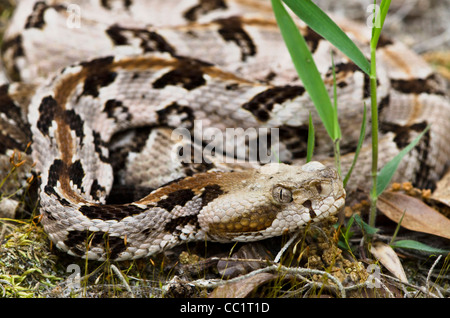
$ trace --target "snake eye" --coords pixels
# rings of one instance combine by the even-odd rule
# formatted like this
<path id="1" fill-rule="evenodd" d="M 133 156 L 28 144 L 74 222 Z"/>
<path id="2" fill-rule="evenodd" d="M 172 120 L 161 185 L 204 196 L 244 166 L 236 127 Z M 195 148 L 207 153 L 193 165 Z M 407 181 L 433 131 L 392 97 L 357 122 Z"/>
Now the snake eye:
<path id="1" fill-rule="evenodd" d="M 277 202 L 282 203 L 289 203 L 293 201 L 292 193 L 290 190 L 280 186 L 278 186 L 274 188 L 272 192 L 273 197 Z"/>

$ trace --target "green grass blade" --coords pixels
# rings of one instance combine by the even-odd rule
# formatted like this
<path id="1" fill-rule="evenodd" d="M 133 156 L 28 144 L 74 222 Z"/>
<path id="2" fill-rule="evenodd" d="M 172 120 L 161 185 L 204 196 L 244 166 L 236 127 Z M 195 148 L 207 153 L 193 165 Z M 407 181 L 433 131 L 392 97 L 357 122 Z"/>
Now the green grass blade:
<path id="1" fill-rule="evenodd" d="M 309 115 L 308 140 L 307 141 L 307 153 L 306 162 L 310 162 L 312 158 L 314 149 L 315 137 L 314 125 L 313 124 L 311 113 Z"/>
<path id="2" fill-rule="evenodd" d="M 283 0 L 290 9 L 312 29 L 331 43 L 348 57 L 364 72 L 368 75 L 370 74 L 370 64 L 364 55 L 355 44 L 323 11 L 310 0 Z"/>
<path id="3" fill-rule="evenodd" d="M 402 159 L 408 152 L 414 148 L 425 133 L 429 130 L 430 126 L 426 126 L 428 127 L 421 133 L 407 146 L 390 161 L 381 169 L 378 175 L 376 194 L 377 197 L 383 192 L 390 182 L 398 166 Z"/>
<path id="4" fill-rule="evenodd" d="M 390 245 L 392 246 L 393 245 L 399 230 L 400 230 L 401 224 L 406 213 L 406 208 L 403 212 L 403 213 L 398 223 L 397 224 L 397 225 L 393 234 L 391 240 L 389 244 Z"/>
<path id="5" fill-rule="evenodd" d="M 450 250 L 448 250 L 432 247 L 417 241 L 411 240 L 399 240 L 390 245 L 394 248 L 402 248 L 419 250 L 425 252 L 439 254 L 446 254 L 450 253 Z"/>
<path id="6" fill-rule="evenodd" d="M 282 35 L 298 74 L 305 88 L 314 104 L 324 126 L 332 140 L 335 140 L 333 118 L 333 109 L 330 98 L 324 84 L 320 74 L 315 64 L 305 40 L 299 31 L 296 25 L 284 7 L 280 0 L 271 0 L 274 13 Z"/>
<path id="7" fill-rule="evenodd" d="M 366 119 L 366 115 L 367 111 L 366 109 L 366 105 L 364 105 L 363 116 L 360 132 L 360 134 L 357 146 L 351 166 L 344 179 L 343 183 L 344 187 L 345 187 L 350 177 L 356 163 L 361 148 L 365 137 L 366 125 L 367 120 Z"/>
<path id="8" fill-rule="evenodd" d="M 362 220 L 360 216 L 358 214 L 354 214 L 353 216 L 356 222 L 364 232 L 370 236 L 372 236 L 379 231 L 379 229 L 371 226 Z"/>
<path id="9" fill-rule="evenodd" d="M 338 119 L 338 112 L 337 91 L 337 82 L 336 78 L 335 65 L 333 56 L 333 52 L 330 52 L 332 64 L 333 85 L 333 98 L 334 118 L 334 126 L 336 139 L 340 140 L 342 136 Z"/>
<path id="10" fill-rule="evenodd" d="M 338 242 L 338 246 L 350 252 L 351 254 L 351 247 L 349 242 L 354 233 L 351 230 L 354 221 L 354 217 L 352 215 L 348 221 L 346 227 L 343 227 L 340 232 L 340 237 Z"/>

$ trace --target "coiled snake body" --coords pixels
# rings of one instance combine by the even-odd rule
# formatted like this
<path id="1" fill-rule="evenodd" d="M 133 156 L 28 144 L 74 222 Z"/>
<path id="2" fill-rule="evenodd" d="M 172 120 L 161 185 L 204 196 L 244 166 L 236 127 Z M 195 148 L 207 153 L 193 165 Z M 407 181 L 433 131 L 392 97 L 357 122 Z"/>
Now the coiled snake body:
<path id="1" fill-rule="evenodd" d="M 2 48 L 5 65 L 11 77 L 20 78 L 23 83 L 3 85 L 0 90 L 1 111 L 6 114 L 1 123 L 4 154 L 14 147 L 23 150 L 28 138 L 32 138 L 32 156 L 40 176 L 40 208 L 43 226 L 56 246 L 74 255 L 96 259 L 110 258 L 120 260 L 144 257 L 189 240 L 252 241 L 287 233 L 334 214 L 343 207 L 346 192 L 336 171 L 326 166 L 331 162 L 332 146 L 317 118 L 316 157 L 325 163 L 312 162 L 303 165 L 308 116 L 313 107 L 293 68 L 267 3 L 250 1 L 86 1 L 75 4 L 51 1 L 22 1 L 17 8 Z M 443 83 L 422 59 L 400 44 L 384 38 L 379 48 L 380 160 L 381 165 L 391 158 L 431 122 L 432 127 L 423 140 L 406 158 L 397 172 L 396 179 L 408 178 L 419 185 L 432 185 L 448 167 L 450 108 Z M 218 160 L 216 155 L 225 150 L 213 143 L 212 161 L 189 162 L 177 160 L 172 153 L 181 143 L 171 140 L 173 129 L 180 128 L 207 140 L 207 127 L 225 133 L 227 128 L 256 128 L 278 128 L 277 158 L 290 164 L 229 163 Z M 334 49 L 310 28 L 302 27 L 304 33 L 326 82 L 331 85 L 330 50 L 335 54 L 340 117 L 344 119 L 342 171 L 348 170 L 362 117 L 363 100 L 368 98 L 368 79 L 353 63 Z M 370 153 L 366 145 L 354 171 L 355 177 L 346 190 L 350 193 L 368 190 Z M 343 21 L 342 26 L 365 51 L 367 38 L 358 26 Z M 124 203 L 116 197 L 126 187 L 135 189 L 131 203 Z M 248 142 L 231 147 L 249 151 Z M 7 129 L 15 131 L 15 135 L 4 136 Z M 207 144 L 194 142 L 191 149 Z"/>

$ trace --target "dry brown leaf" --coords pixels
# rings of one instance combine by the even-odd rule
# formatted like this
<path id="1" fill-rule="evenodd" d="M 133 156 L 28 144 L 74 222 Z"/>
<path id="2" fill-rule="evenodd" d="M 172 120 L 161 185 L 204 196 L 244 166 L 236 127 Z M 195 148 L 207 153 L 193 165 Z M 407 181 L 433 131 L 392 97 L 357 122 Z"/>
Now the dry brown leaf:
<path id="1" fill-rule="evenodd" d="M 388 245 L 382 242 L 374 242 L 371 247 L 371 252 L 380 262 L 383 266 L 397 278 L 404 282 L 408 282 L 407 278 L 400 260 L 394 250 Z"/>
<path id="2" fill-rule="evenodd" d="M 450 207 L 450 171 L 448 171 L 441 180 L 437 183 L 436 188 L 431 197 L 431 198 L 444 204 Z"/>
<path id="3" fill-rule="evenodd" d="M 439 236 L 450 239 L 450 220 L 418 199 L 396 192 L 384 192 L 379 196 L 377 203 L 377 208 L 390 219 L 398 223 L 405 212 L 405 214 L 401 224 L 401 226 L 413 231 L 422 232 Z"/>
<path id="4" fill-rule="evenodd" d="M 263 284 L 275 278 L 276 276 L 270 273 L 260 273 L 245 279 L 237 281 L 233 283 L 228 283 L 224 285 L 217 287 L 209 296 L 209 298 L 243 298 L 249 296 L 254 289 Z"/>

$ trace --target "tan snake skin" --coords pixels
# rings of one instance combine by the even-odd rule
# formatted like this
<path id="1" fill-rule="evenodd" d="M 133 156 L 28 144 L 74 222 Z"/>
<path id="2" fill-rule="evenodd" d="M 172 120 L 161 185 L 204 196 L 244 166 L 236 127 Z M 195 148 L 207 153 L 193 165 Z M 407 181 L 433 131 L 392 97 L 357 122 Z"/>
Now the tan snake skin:
<path id="1" fill-rule="evenodd" d="M 292 66 L 267 2 L 245 0 L 85 1 L 73 3 L 54 1 L 21 1 L 5 37 L 1 53 L 10 78 L 22 82 L 0 86 L 1 136 L 1 152 L 9 156 L 14 148 L 24 151 L 28 141 L 32 138 L 32 157 L 40 174 L 40 208 L 43 226 L 57 247 L 74 255 L 102 260 L 106 258 L 121 260 L 144 257 L 190 240 L 212 240 L 221 242 L 258 240 L 295 231 L 310 222 L 318 221 L 336 213 L 343 207 L 346 193 L 366 192 L 370 183 L 370 162 L 369 137 L 346 192 L 336 171 L 315 161 L 304 165 L 308 115 L 312 111 L 317 129 L 315 159 L 332 166 L 332 145 L 320 124 L 308 97 Z M 379 46 L 380 167 L 394 156 L 430 123 L 431 128 L 419 145 L 405 158 L 394 180 L 411 180 L 418 186 L 432 186 L 449 166 L 450 146 L 450 109 L 445 84 L 422 59 L 400 43 L 383 38 Z M 254 128 L 278 128 L 279 136 L 277 158 L 289 164 L 225 163 L 216 160 L 191 164 L 174 160 L 170 153 L 175 143 L 170 138 L 173 129 L 182 128 L 204 139 L 206 127 L 223 132 L 228 128 Z M 335 53 L 339 108 L 342 128 L 343 172 L 348 169 L 359 133 L 363 103 L 368 97 L 368 78 L 352 63 L 309 28 L 301 27 L 327 84 L 331 86 L 330 49 Z M 340 24 L 365 53 L 370 29 L 342 20 Z M 124 199 L 119 198 L 125 188 L 134 190 Z M 247 144 L 232 146 L 247 149 Z"/>

